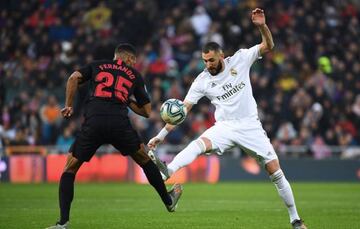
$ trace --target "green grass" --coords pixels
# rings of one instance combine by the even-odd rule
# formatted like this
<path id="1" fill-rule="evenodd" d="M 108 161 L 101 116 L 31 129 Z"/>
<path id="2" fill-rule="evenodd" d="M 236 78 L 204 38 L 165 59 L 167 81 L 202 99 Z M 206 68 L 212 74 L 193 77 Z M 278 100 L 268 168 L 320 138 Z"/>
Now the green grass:
<path id="1" fill-rule="evenodd" d="M 270 182 L 260 183 L 240 183 L 198 184 L 185 184 L 184 192 L 176 213 L 168 213 L 151 186 L 122 183 L 75 184 L 75 196 L 71 212 L 71 225 L 73 229 L 82 228 L 173 228 L 244 228 L 248 229 L 269 228 L 277 229 L 284 228 L 291 228 L 288 222 L 288 214 L 274 187 Z M 299 212 L 310 229 L 324 228 L 332 229 L 360 228 L 360 183 L 292 183 Z M 22 185 L 6 184 L 0 184 L 0 228 L 44 228 L 55 223 L 58 217 L 57 184 Z"/>

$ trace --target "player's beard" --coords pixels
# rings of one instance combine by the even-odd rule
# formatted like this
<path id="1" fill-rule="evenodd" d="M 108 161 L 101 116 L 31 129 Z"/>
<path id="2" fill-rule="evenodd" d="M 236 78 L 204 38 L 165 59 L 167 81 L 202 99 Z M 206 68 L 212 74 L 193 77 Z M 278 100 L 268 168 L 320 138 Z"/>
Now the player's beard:
<path id="1" fill-rule="evenodd" d="M 218 72 L 219 74 L 222 68 L 222 63 L 219 59 L 219 62 L 216 68 L 208 68 L 209 73 L 214 76 L 218 74 Z"/>

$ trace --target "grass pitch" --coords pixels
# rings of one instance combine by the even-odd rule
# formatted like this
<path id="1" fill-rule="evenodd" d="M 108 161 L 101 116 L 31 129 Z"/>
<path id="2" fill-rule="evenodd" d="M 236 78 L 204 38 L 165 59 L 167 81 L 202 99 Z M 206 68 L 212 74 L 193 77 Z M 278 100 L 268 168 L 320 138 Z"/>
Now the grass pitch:
<path id="1" fill-rule="evenodd" d="M 71 212 L 71 228 L 97 228 L 101 229 L 116 228 L 167 228 L 171 229 L 196 228 L 240 228 L 253 229 L 265 228 L 282 229 L 291 228 L 288 219 L 288 213 L 271 182 L 258 183 L 241 182 L 237 183 L 201 184 L 185 184 L 182 198 L 175 213 L 168 213 L 155 192 L 150 185 L 140 185 L 125 183 L 111 183 L 75 184 L 75 195 Z M 351 229 L 360 228 L 360 183 L 299 183 L 291 182 L 300 214 L 310 229 L 324 228 L 329 229 Z M 44 228 L 55 223 L 58 218 L 57 184 L 20 185 L 8 184 L 0 184 L 0 228 L 8 229 L 15 228 Z"/>

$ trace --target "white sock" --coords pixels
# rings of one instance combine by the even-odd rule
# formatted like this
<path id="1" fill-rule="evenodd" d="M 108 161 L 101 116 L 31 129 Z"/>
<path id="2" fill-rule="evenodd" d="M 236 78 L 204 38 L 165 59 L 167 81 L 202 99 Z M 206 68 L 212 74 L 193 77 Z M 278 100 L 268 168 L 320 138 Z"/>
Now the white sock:
<path id="1" fill-rule="evenodd" d="M 205 152 L 205 146 L 202 141 L 198 139 L 191 142 L 186 148 L 179 152 L 168 166 L 168 171 L 170 176 L 178 170 L 183 167 L 188 165 L 196 159 L 201 153 Z"/>
<path id="2" fill-rule="evenodd" d="M 271 181 L 274 183 L 277 189 L 280 196 L 283 200 L 288 210 L 289 215 L 290 219 L 290 223 L 297 219 L 300 219 L 299 215 L 298 215 L 295 203 L 294 198 L 291 187 L 289 183 L 285 177 L 281 169 L 279 169 L 271 175 L 270 176 Z"/>

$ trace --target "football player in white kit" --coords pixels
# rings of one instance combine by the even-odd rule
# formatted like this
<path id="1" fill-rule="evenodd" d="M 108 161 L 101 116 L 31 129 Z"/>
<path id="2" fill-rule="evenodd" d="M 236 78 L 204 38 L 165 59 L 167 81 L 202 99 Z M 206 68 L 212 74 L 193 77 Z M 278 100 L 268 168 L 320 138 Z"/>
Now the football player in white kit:
<path id="1" fill-rule="evenodd" d="M 196 104 L 201 97 L 206 96 L 216 108 L 215 113 L 215 117 L 216 121 L 215 125 L 208 129 L 197 139 L 193 141 L 175 157 L 169 165 L 165 165 L 156 157 L 157 164 L 165 180 L 178 170 L 194 161 L 200 154 L 211 152 L 217 152 L 221 154 L 228 149 L 237 146 L 247 153 L 254 157 L 267 171 L 271 180 L 275 185 L 289 212 L 290 222 L 295 229 L 302 229 L 306 228 L 303 222 L 298 215 L 291 187 L 280 167 L 278 158 L 270 141 L 259 120 L 257 110 L 257 105 L 252 93 L 252 88 L 250 82 L 249 73 L 251 65 L 263 54 L 271 50 L 274 46 L 272 35 L 265 22 L 265 15 L 262 9 L 256 8 L 252 13 L 252 21 L 259 28 L 262 38 L 262 42 L 248 49 L 240 49 L 232 56 L 225 58 L 221 48 L 216 42 L 210 42 L 205 45 L 202 50 L 202 57 L 207 69 L 199 74 L 192 84 L 184 100 L 184 104 L 188 111 Z M 162 142 L 167 134 L 176 126 L 167 123 L 164 128 L 153 138 L 149 141 L 148 145 L 150 149 L 155 149 L 158 144 Z"/>

